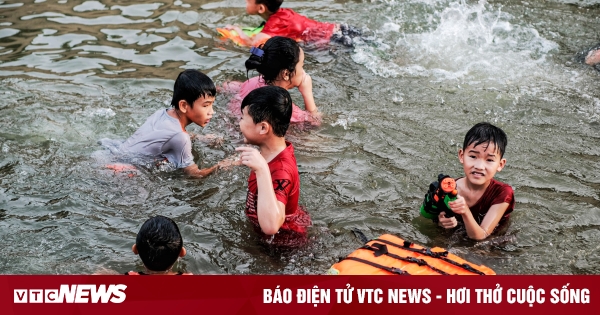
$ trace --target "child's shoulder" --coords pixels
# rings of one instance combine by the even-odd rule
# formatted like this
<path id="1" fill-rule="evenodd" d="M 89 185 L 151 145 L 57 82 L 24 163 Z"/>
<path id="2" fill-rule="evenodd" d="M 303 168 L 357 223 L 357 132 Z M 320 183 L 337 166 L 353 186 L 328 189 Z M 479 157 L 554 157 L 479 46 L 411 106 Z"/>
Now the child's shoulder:
<path id="1" fill-rule="evenodd" d="M 504 190 L 508 190 L 513 191 L 513 187 L 508 184 L 500 181 L 493 178 L 492 178 L 490 182 L 490 186 L 494 185 L 495 186 L 500 188 Z"/>
<path id="2" fill-rule="evenodd" d="M 294 11 L 294 10 L 287 8 L 280 8 L 267 19 L 267 22 L 275 20 L 280 20 L 287 21 L 287 20 L 295 18 L 295 19 L 302 18 L 306 19 L 307 17 Z"/>
<path id="3" fill-rule="evenodd" d="M 512 187 L 508 184 L 491 178 L 491 181 L 486 192 L 490 198 L 497 202 L 499 201 L 506 202 L 510 204 L 514 203 L 514 191 Z"/>
<path id="4" fill-rule="evenodd" d="M 286 8 L 280 8 L 272 15 L 280 15 L 295 14 L 299 14 L 293 10 L 294 9 Z"/>
<path id="5" fill-rule="evenodd" d="M 260 75 L 255 77 L 254 77 L 247 80 L 242 83 L 239 90 L 239 94 L 241 98 L 243 98 L 249 94 L 252 91 L 256 89 L 267 85 L 261 77 Z"/>
<path id="6" fill-rule="evenodd" d="M 160 108 L 150 115 L 149 118 L 152 118 L 156 120 L 163 116 L 168 116 L 167 111 L 169 109 L 164 108 Z"/>
<path id="7" fill-rule="evenodd" d="M 277 171 L 284 171 L 292 173 L 297 173 L 298 169 L 293 146 L 290 142 L 286 142 L 287 145 L 285 149 L 279 153 L 275 159 L 269 163 L 272 172 Z"/>

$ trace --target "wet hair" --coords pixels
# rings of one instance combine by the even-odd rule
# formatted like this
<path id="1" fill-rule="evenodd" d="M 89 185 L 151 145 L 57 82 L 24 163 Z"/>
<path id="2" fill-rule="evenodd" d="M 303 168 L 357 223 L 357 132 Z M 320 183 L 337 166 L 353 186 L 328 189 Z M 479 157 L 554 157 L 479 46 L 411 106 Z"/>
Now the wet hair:
<path id="1" fill-rule="evenodd" d="M 255 2 L 258 6 L 258 4 L 262 4 L 266 6 L 268 10 L 272 13 L 275 13 L 280 7 L 283 2 L 283 0 L 255 0 Z"/>
<path id="2" fill-rule="evenodd" d="M 137 234 L 136 243 L 137 250 L 140 257 L 146 268 L 152 271 L 166 271 L 176 262 L 183 246 L 183 240 L 177 225 L 172 219 L 159 215 L 147 220 L 142 226 Z"/>
<path id="3" fill-rule="evenodd" d="M 474 143 L 474 147 L 484 143 L 488 144 L 493 143 L 500 154 L 500 158 L 502 158 L 507 144 L 507 136 L 503 130 L 489 123 L 485 122 L 481 122 L 473 126 L 467 133 L 464 140 L 463 145 L 463 150 L 466 150 L 467 147 Z"/>
<path id="4" fill-rule="evenodd" d="M 179 100 L 185 100 L 192 108 L 194 102 L 201 97 L 216 96 L 216 88 L 213 81 L 203 73 L 194 69 L 187 69 L 180 73 L 177 78 L 174 85 L 173 97 L 171 103 L 172 106 L 179 109 Z"/>
<path id="5" fill-rule="evenodd" d="M 288 91 L 280 87 L 274 86 L 264 86 L 251 91 L 243 100 L 241 104 L 241 110 L 248 106 L 248 113 L 252 118 L 254 123 L 257 124 L 264 121 L 268 123 L 272 126 L 273 132 L 277 137 L 284 137 L 289 127 L 292 114 L 292 100 Z"/>
<path id="6" fill-rule="evenodd" d="M 266 41 L 263 45 L 258 47 L 263 50 L 264 54 L 260 57 L 253 53 L 245 63 L 246 71 L 256 70 L 261 74 L 266 84 L 272 84 L 283 70 L 288 70 L 290 74 L 290 78 L 294 75 L 296 66 L 299 61 L 300 55 L 300 47 L 297 42 L 287 37 L 275 36 Z"/>

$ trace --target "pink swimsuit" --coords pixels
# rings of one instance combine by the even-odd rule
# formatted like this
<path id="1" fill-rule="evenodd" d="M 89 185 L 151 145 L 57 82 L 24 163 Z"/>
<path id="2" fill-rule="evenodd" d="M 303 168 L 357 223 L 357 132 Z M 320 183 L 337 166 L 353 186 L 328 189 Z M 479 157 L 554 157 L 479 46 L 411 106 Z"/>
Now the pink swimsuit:
<path id="1" fill-rule="evenodd" d="M 242 83 L 234 81 L 223 83 L 223 89 L 225 93 L 235 94 L 230 101 L 228 105 L 228 110 L 237 117 L 242 117 L 241 110 L 240 110 L 242 101 L 249 93 L 255 89 L 262 87 L 267 86 L 261 76 L 256 76 Z M 301 123 L 308 122 L 314 125 L 320 125 L 320 120 L 314 117 L 307 111 L 300 109 L 297 105 L 293 104 L 293 108 L 291 120 L 291 123 Z"/>

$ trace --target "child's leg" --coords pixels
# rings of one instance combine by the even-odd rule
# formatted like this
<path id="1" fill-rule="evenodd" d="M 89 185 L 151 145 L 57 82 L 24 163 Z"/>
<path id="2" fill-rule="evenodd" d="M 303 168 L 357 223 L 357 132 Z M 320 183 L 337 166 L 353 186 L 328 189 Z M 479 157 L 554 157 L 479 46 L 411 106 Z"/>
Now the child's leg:
<path id="1" fill-rule="evenodd" d="M 331 38 L 331 41 L 349 47 L 353 47 L 357 39 L 364 41 L 368 41 L 370 36 L 365 36 L 365 31 L 364 29 L 349 25 L 345 23 L 341 23 L 335 28 L 334 33 Z"/>
<path id="2" fill-rule="evenodd" d="M 132 177 L 138 174 L 138 171 L 136 167 L 130 164 L 118 163 L 112 163 L 114 164 L 109 164 L 105 165 L 106 168 L 112 170 L 115 175 L 120 174 L 126 175 L 131 178 Z"/>
<path id="3" fill-rule="evenodd" d="M 585 63 L 589 65 L 593 65 L 600 64 L 600 47 L 592 50 L 588 53 L 585 59 Z"/>

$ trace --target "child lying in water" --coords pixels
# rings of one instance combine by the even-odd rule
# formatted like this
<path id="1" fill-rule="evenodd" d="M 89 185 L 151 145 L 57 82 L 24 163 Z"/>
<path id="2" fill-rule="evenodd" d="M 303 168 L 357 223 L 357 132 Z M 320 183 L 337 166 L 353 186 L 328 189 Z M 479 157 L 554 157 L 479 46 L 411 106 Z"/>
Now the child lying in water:
<path id="1" fill-rule="evenodd" d="M 237 33 L 246 46 L 256 46 L 263 43 L 270 38 L 274 36 L 281 36 L 290 38 L 296 41 L 300 41 L 317 44 L 322 43 L 327 43 L 331 41 L 337 42 L 346 46 L 352 46 L 355 37 L 362 35 L 362 31 L 346 24 L 338 24 L 314 21 L 287 8 L 279 8 L 284 0 L 246 0 L 246 12 L 251 15 L 259 15 L 266 20 L 263 30 L 259 33 L 251 37 L 244 34 L 240 27 L 236 26 L 227 26 L 226 29 L 233 30 Z"/>

